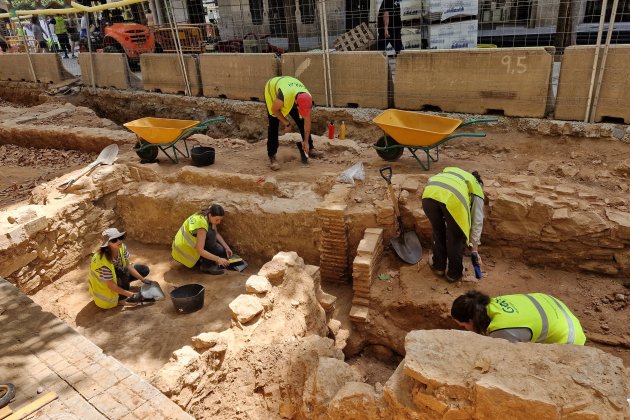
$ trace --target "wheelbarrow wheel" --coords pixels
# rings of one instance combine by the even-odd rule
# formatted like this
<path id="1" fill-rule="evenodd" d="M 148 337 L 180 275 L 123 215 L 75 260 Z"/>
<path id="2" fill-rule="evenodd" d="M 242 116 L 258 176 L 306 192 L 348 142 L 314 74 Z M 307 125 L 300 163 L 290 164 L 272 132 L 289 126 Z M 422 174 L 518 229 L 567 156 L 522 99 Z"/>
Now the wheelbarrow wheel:
<path id="1" fill-rule="evenodd" d="M 402 155 L 404 151 L 404 147 L 397 147 L 384 150 L 376 150 L 377 154 L 384 160 L 389 161 L 395 161 L 399 159 Z M 393 139 L 393 138 L 387 135 L 385 135 L 379 139 L 376 144 L 377 147 L 386 147 L 398 145 L 400 144 Z"/>
<path id="2" fill-rule="evenodd" d="M 142 149 L 140 148 L 148 143 L 138 141 L 135 146 L 134 150 L 143 163 L 150 163 L 155 161 L 158 155 L 159 151 L 157 147 L 149 147 Z"/>

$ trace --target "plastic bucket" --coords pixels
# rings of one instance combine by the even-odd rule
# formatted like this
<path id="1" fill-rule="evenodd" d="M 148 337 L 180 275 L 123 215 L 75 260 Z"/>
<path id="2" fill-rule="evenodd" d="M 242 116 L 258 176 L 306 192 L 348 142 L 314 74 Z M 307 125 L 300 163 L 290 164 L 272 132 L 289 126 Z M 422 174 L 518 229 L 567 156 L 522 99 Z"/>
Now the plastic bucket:
<path id="1" fill-rule="evenodd" d="M 170 292 L 171 299 L 174 305 L 175 309 L 178 313 L 189 313 L 197 311 L 203 307 L 205 290 L 204 286 L 197 284 L 188 284 L 176 288 Z"/>
<path id="2" fill-rule="evenodd" d="M 191 150 L 191 156 L 193 163 L 197 166 L 207 166 L 213 164 L 215 160 L 215 150 L 213 147 L 199 146 L 194 146 Z"/>

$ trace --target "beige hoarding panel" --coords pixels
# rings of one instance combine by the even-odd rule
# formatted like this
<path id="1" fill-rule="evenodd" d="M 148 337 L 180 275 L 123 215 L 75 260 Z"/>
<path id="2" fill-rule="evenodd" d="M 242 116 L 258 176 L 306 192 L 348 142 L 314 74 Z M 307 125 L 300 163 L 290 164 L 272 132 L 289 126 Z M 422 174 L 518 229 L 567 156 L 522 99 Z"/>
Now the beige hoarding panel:
<path id="1" fill-rule="evenodd" d="M 186 86 L 185 79 L 182 72 L 179 58 L 177 54 L 141 54 L 140 59 L 144 91 L 155 91 L 164 93 L 183 94 L 186 92 Z M 192 96 L 201 96 L 201 86 L 198 67 L 198 63 L 195 57 L 188 55 L 183 55 Z"/>
<path id="2" fill-rule="evenodd" d="M 544 117 L 547 109 L 553 61 L 553 48 L 534 47 L 530 48 L 417 51 L 404 51 L 397 58 L 394 86 L 394 101 L 397 108 L 412 110 L 420 110 L 427 107 L 437 107 L 446 112 L 481 113 L 503 111 L 506 116 Z"/>

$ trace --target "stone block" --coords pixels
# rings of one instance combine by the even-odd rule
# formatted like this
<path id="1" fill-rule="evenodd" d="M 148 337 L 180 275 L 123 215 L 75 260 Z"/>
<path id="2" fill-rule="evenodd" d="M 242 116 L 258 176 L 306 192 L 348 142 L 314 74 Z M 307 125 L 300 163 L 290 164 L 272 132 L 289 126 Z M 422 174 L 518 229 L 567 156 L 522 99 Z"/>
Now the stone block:
<path id="1" fill-rule="evenodd" d="M 550 48 L 538 47 L 519 48 L 480 49 L 425 51 L 404 51 L 397 57 L 396 77 L 394 83 L 394 100 L 396 108 L 418 110 L 428 105 L 439 107 L 443 112 L 458 112 L 482 114 L 495 109 L 503 110 L 505 115 L 527 117 L 544 117 L 547 111 L 554 51 Z"/>
<path id="2" fill-rule="evenodd" d="M 352 320 L 355 321 L 359 322 L 364 323 L 368 321 L 368 317 L 369 309 L 367 306 L 357 305 L 353 305 L 352 307 L 349 315 Z"/>
<path id="3" fill-rule="evenodd" d="M 199 56 L 199 65 L 204 97 L 218 97 L 231 99 L 251 101 L 252 100 L 264 102 L 264 85 L 270 79 L 279 75 L 279 62 L 275 54 L 253 54 L 231 53 L 221 53 L 217 54 L 203 54 Z"/>
<path id="4" fill-rule="evenodd" d="M 247 323 L 253 319 L 264 310 L 263 306 L 258 298 L 251 295 L 240 295 L 229 304 L 229 307 L 232 313 L 232 317 L 242 323 Z"/>

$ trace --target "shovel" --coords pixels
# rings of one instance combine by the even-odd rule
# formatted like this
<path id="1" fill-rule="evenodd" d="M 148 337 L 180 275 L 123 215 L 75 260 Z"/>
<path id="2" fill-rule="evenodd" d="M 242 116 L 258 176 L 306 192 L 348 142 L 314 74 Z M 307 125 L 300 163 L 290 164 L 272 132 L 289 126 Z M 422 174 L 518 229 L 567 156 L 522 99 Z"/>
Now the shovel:
<path id="1" fill-rule="evenodd" d="M 395 213 L 397 220 L 397 232 L 399 235 L 391 239 L 391 244 L 398 256 L 405 262 L 409 264 L 415 264 L 422 259 L 422 248 L 418 237 L 415 231 L 403 231 L 402 217 L 401 217 L 398 205 L 398 200 L 393 190 L 391 182 L 392 174 L 392 170 L 391 166 L 385 166 L 380 169 L 380 175 L 384 178 L 388 185 L 388 192 L 392 199 Z"/>
<path id="2" fill-rule="evenodd" d="M 79 175 L 75 178 L 70 179 L 59 186 L 58 189 L 65 190 L 75 183 L 78 179 L 90 172 L 100 165 L 110 165 L 117 159 L 118 151 L 118 144 L 113 144 L 104 148 L 101 152 L 98 157 L 94 162 L 87 166 L 85 170 Z"/>

